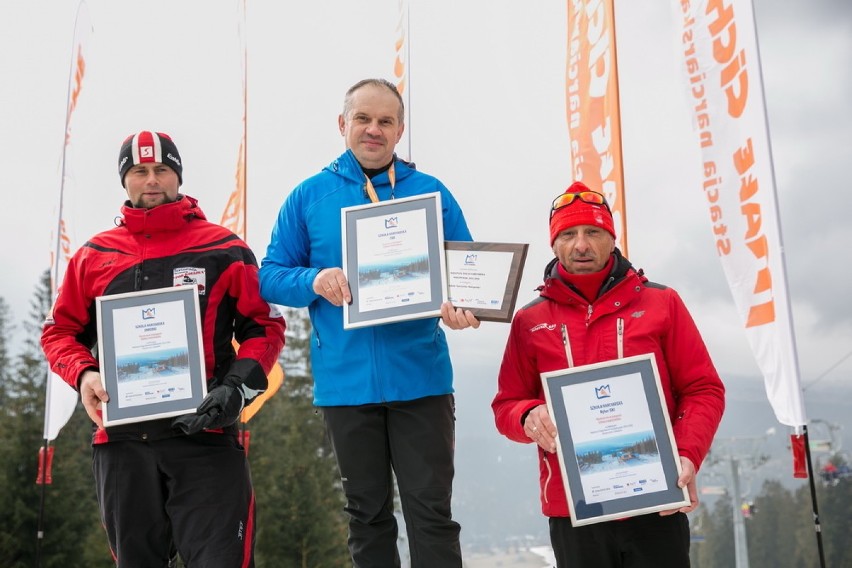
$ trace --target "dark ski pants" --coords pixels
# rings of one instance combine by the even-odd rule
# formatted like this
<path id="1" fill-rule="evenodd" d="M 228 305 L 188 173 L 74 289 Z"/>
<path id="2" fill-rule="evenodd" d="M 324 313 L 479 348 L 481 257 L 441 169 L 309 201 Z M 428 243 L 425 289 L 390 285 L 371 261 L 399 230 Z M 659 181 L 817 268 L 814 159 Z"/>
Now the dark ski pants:
<path id="1" fill-rule="evenodd" d="M 407 534 L 412 568 L 460 568 L 462 564 L 459 538 L 460 526 L 451 517 L 455 420 L 453 395 L 442 395 L 401 402 L 343 407 L 322 407 L 323 413 L 340 472 L 347 503 L 344 510 L 349 514 L 349 547 L 355 568 L 387 568 L 401 566 L 397 544 L 398 527 L 394 514 L 393 470 L 396 476 Z"/>
<path id="2" fill-rule="evenodd" d="M 657 512 L 630 518 L 574 527 L 568 517 L 553 517 L 549 519 L 551 540 L 558 568 L 688 568 L 690 564 L 689 556 L 690 536 L 687 516 L 683 512 L 661 517 Z"/>
<path id="3" fill-rule="evenodd" d="M 253 566 L 255 503 L 248 463 L 243 449 L 234 436 L 212 433 L 202 433 L 189 437 L 183 436 L 150 442 L 134 441 L 117 441 L 93 446 L 93 468 L 101 516 L 117 566 L 121 568 L 166 568 L 176 548 L 188 568 L 244 568 Z"/>

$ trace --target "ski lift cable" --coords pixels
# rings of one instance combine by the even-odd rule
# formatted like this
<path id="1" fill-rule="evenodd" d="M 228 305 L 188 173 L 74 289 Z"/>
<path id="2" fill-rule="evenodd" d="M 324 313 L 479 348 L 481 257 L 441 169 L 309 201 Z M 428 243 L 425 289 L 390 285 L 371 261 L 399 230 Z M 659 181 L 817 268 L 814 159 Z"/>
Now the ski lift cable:
<path id="1" fill-rule="evenodd" d="M 803 391 L 812 386 L 827 375 L 852 355 L 852 351 L 849 351 L 834 364 L 808 384 L 807 386 L 801 387 Z"/>

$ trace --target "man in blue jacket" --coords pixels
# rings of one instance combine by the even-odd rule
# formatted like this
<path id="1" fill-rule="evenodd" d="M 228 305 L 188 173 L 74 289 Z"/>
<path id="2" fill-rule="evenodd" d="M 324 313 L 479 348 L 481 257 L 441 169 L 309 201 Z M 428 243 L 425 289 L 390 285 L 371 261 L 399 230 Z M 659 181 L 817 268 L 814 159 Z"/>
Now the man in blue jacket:
<path id="1" fill-rule="evenodd" d="M 412 567 L 462 567 L 458 525 L 451 517 L 454 435 L 454 408 L 451 365 L 446 339 L 437 317 L 343 330 L 342 306 L 353 298 L 342 268 L 341 208 L 386 200 L 440 192 L 445 240 L 472 241 L 462 210 L 448 189 L 439 181 L 397 158 L 393 152 L 404 131 L 404 103 L 394 85 L 382 79 L 365 79 L 348 90 L 338 122 L 347 150 L 321 172 L 298 185 L 283 203 L 260 271 L 261 293 L 268 302 L 295 307 L 308 307 L 312 324 L 311 349 L 315 405 L 321 407 L 340 471 L 349 516 L 349 549 L 354 563 L 358 568 L 399 566 L 392 472 L 396 475 L 409 543 Z M 447 302 L 441 308 L 442 322 L 452 330 L 480 326 L 469 310 L 455 309 Z"/>

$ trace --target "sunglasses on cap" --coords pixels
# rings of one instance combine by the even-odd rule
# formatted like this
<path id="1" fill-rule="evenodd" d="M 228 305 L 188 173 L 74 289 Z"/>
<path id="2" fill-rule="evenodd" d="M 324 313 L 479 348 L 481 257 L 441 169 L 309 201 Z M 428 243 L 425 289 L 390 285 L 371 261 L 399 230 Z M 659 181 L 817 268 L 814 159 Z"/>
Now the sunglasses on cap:
<path id="1" fill-rule="evenodd" d="M 598 205 L 603 205 L 611 213 L 610 208 L 603 194 L 592 191 L 584 191 L 580 192 L 567 192 L 560 195 L 553 200 L 550 213 L 551 220 L 555 212 L 569 205 L 578 199 L 586 203 Z"/>

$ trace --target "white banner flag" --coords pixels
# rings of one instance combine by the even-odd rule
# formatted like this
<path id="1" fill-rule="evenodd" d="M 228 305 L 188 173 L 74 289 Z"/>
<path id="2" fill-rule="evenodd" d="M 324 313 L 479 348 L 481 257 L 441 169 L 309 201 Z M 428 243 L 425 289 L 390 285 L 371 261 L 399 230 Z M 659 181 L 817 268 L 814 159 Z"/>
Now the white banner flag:
<path id="1" fill-rule="evenodd" d="M 690 108 L 703 162 L 703 191 L 712 225 L 716 251 L 720 258 L 751 348 L 764 377 L 767 395 L 778 421 L 788 426 L 803 426 L 806 422 L 787 285 L 770 147 L 753 10 L 750 0 L 703 0 L 686 2 L 675 0 L 679 55 Z"/>
<path id="2" fill-rule="evenodd" d="M 66 118 L 61 167 L 61 176 L 57 226 L 54 242 L 55 246 L 51 254 L 52 275 L 51 292 L 55 294 L 55 290 L 61 283 L 73 250 L 66 223 L 63 205 L 68 197 L 66 193 L 68 186 L 66 157 L 72 141 L 71 124 L 80 96 L 86 71 L 86 60 L 91 27 L 88 11 L 85 2 L 81 1 L 78 8 L 72 45 L 71 71 L 69 76 Z M 48 370 L 45 408 L 44 439 L 50 441 L 57 437 L 61 429 L 69 420 L 76 406 L 78 396 L 76 391 L 54 373 Z"/>

